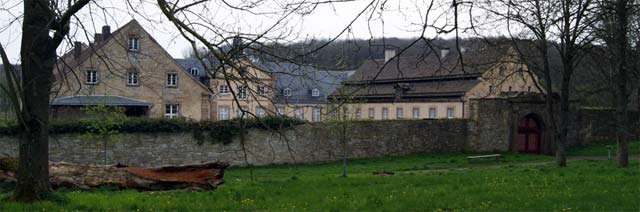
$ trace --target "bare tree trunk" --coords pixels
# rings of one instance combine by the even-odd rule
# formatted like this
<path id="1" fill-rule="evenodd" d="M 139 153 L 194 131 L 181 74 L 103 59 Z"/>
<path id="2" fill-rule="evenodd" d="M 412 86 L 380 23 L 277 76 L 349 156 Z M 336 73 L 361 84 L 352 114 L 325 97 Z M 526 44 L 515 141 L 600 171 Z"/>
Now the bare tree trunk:
<path id="1" fill-rule="evenodd" d="M 49 107 L 52 73 L 56 58 L 56 46 L 52 47 L 50 41 L 48 24 L 53 18 L 53 14 L 50 14 L 47 1 L 25 1 L 21 54 L 22 68 L 22 83 L 24 87 L 24 100 L 25 120 L 25 124 L 22 128 L 19 149 L 19 161 L 15 199 L 23 201 L 30 201 L 43 198 L 43 195 L 50 191 L 48 157 L 48 139 Z"/>
<path id="2" fill-rule="evenodd" d="M 553 142 L 557 142 L 556 157 L 557 165 L 562 166 L 565 160 L 564 155 L 564 146 L 560 146 L 557 136 L 557 127 L 555 117 L 553 90 L 551 74 L 548 57 L 548 43 L 546 39 L 541 39 L 538 42 L 538 47 L 540 51 L 542 57 L 543 63 L 543 68 L 546 94 L 545 99 L 546 108 L 548 125 L 548 138 L 551 138 Z"/>
<path id="3" fill-rule="evenodd" d="M 627 0 L 617 0 L 615 5 L 616 23 L 616 28 L 614 37 L 616 45 L 615 49 L 618 54 L 615 54 L 616 60 L 616 68 L 618 72 L 617 79 L 617 93 L 616 98 L 617 126 L 618 124 L 617 131 L 617 163 L 618 167 L 628 167 L 628 145 L 627 141 L 628 137 L 628 133 L 627 100 L 627 74 L 626 59 L 628 20 L 628 10 L 627 6 L 628 2 Z"/>
<path id="4" fill-rule="evenodd" d="M 563 167 L 567 166 L 566 161 L 566 149 L 568 142 L 568 131 L 570 123 L 570 88 L 569 88 L 572 69 L 571 65 L 569 65 L 573 62 L 569 60 L 564 62 L 563 74 L 561 83 L 560 106 L 560 129 L 558 137 L 559 137 L 557 145 L 556 158 L 558 166 Z"/>

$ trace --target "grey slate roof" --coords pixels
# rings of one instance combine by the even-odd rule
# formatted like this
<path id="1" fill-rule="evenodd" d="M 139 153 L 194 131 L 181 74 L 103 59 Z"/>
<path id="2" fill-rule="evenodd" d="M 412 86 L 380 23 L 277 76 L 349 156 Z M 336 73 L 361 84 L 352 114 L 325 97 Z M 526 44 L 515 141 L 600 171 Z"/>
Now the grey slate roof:
<path id="1" fill-rule="evenodd" d="M 255 67 L 264 71 L 271 73 L 276 81 L 275 86 L 275 92 L 274 103 L 291 104 L 317 104 L 326 103 L 328 95 L 334 92 L 340 86 L 342 81 L 346 79 L 354 73 L 354 71 L 337 71 L 322 69 L 310 66 L 306 66 L 290 63 L 262 62 L 252 62 Z M 200 73 L 204 76 L 206 75 L 203 70 L 205 70 L 200 61 L 196 59 L 175 59 L 184 69 L 188 70 L 194 67 L 200 69 Z M 287 88 L 292 89 L 291 96 L 285 97 L 282 92 Z M 312 89 L 319 89 L 321 95 L 317 97 L 312 96 Z M 216 68 L 214 62 L 211 68 Z"/>
<path id="2" fill-rule="evenodd" d="M 203 65 L 200 60 L 187 58 L 183 59 L 177 59 L 176 57 L 175 61 L 186 70 L 190 71 L 191 68 L 197 68 L 199 71 L 198 77 L 205 77 L 207 76 L 205 67 Z M 212 68 L 216 68 L 219 64 L 220 63 L 214 62 L 212 64 Z M 208 59 L 203 62 L 207 63 L 210 63 Z"/>
<path id="3" fill-rule="evenodd" d="M 352 75 L 355 71 L 338 71 L 322 69 L 310 66 L 306 66 L 289 63 L 281 63 L 269 62 L 256 64 L 262 69 L 272 73 L 276 80 L 274 102 L 285 104 L 321 104 L 327 102 L 327 97 L 337 89 L 345 79 Z M 320 95 L 316 97 L 312 96 L 312 89 L 319 89 Z M 291 89 L 291 96 L 284 96 L 283 91 L 288 88 Z"/>
<path id="4" fill-rule="evenodd" d="M 109 95 L 87 95 L 85 96 L 75 96 L 63 97 L 55 99 L 51 102 L 51 106 L 92 106 L 96 105 L 117 106 L 152 106 L 153 103 L 126 97 Z"/>

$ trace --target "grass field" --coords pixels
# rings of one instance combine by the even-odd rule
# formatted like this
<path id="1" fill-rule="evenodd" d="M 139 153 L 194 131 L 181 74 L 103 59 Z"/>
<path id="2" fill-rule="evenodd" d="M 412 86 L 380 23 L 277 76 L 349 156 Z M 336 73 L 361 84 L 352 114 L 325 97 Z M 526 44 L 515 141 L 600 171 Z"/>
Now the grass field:
<path id="1" fill-rule="evenodd" d="M 554 158 L 547 156 L 507 154 L 500 168 L 491 160 L 468 163 L 464 158 L 469 154 L 417 154 L 406 156 L 356 160 L 349 161 L 349 178 L 340 177 L 341 163 L 310 165 L 281 165 L 264 167 L 228 169 L 225 176 L 226 183 L 214 191 L 195 192 L 187 191 L 149 192 L 99 190 L 87 192 L 83 191 L 57 191 L 55 201 L 45 201 L 33 204 L 25 204 L 6 201 L 10 193 L 0 191 L 0 211 L 640 211 L 640 165 L 638 160 L 632 160 L 631 168 L 623 169 L 615 168 L 613 161 L 571 161 L 568 168 L 557 168 L 551 164 L 545 165 L 524 165 L 523 163 L 533 161 L 549 161 Z M 384 170 L 396 172 L 391 176 L 372 175 L 373 170 Z M 438 171 L 438 169 L 468 167 L 464 170 Z"/>
<path id="2" fill-rule="evenodd" d="M 574 156 L 607 156 L 607 146 L 611 146 L 611 151 L 612 157 L 615 157 L 615 153 L 617 147 L 615 142 L 598 142 L 593 144 L 572 147 L 568 154 Z M 640 154 L 640 140 L 637 140 L 629 142 L 629 154 Z"/>

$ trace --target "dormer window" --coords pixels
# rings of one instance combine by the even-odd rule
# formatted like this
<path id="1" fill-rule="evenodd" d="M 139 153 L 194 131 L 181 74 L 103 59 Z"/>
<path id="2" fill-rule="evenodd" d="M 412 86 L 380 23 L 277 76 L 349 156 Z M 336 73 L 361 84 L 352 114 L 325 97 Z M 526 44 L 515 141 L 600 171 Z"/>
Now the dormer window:
<path id="1" fill-rule="evenodd" d="M 317 97 L 320 96 L 320 90 L 316 88 L 312 89 L 312 95 L 313 97 Z"/>
<path id="2" fill-rule="evenodd" d="M 266 92 L 265 85 L 263 84 L 259 84 L 257 87 L 257 91 L 258 95 L 264 96 Z"/>
<path id="3" fill-rule="evenodd" d="M 283 91 L 283 95 L 286 97 L 290 97 L 291 95 L 291 89 L 289 88 L 285 88 Z"/>
<path id="4" fill-rule="evenodd" d="M 199 74 L 199 69 L 194 67 L 195 68 L 191 68 L 189 71 L 189 73 L 193 76 L 198 76 Z"/>
<path id="5" fill-rule="evenodd" d="M 139 49 L 139 38 L 137 37 L 129 37 L 128 40 L 128 50 L 131 51 L 138 51 Z"/>

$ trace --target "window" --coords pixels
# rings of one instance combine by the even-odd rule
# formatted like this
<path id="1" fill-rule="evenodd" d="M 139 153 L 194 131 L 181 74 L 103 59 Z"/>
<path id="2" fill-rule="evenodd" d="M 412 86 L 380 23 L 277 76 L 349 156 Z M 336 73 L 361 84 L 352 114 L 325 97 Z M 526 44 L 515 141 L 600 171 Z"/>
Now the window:
<path id="1" fill-rule="evenodd" d="M 374 119 L 375 117 L 375 109 L 373 108 L 369 108 L 368 111 L 368 115 L 369 119 Z"/>
<path id="2" fill-rule="evenodd" d="M 245 100 L 247 99 L 247 90 L 246 86 L 238 86 L 238 99 Z"/>
<path id="3" fill-rule="evenodd" d="M 491 94 L 493 89 L 493 85 L 489 85 L 489 93 Z"/>
<path id="4" fill-rule="evenodd" d="M 302 120 L 303 116 L 302 114 L 302 110 L 299 108 L 295 108 L 294 111 L 294 115 L 296 119 Z"/>
<path id="5" fill-rule="evenodd" d="M 512 86 L 509 86 L 508 89 L 509 92 L 513 91 L 512 90 Z"/>
<path id="6" fill-rule="evenodd" d="M 277 114 L 280 115 L 284 115 L 285 113 L 285 108 L 283 107 L 278 107 L 277 109 L 276 107 Z"/>
<path id="7" fill-rule="evenodd" d="M 313 108 L 312 115 L 312 120 L 313 122 L 317 122 L 321 121 L 321 108 Z"/>
<path id="8" fill-rule="evenodd" d="M 177 74 L 175 73 L 168 73 L 167 76 L 167 83 L 166 81 L 167 86 L 172 87 L 178 86 L 177 85 Z"/>
<path id="9" fill-rule="evenodd" d="M 220 106 L 219 109 L 219 120 L 228 120 L 229 118 L 229 107 L 227 106 Z"/>
<path id="10" fill-rule="evenodd" d="M 291 95 L 291 89 L 289 88 L 285 88 L 283 91 L 283 95 L 286 97 L 290 97 Z"/>
<path id="11" fill-rule="evenodd" d="M 138 51 L 139 49 L 139 38 L 137 37 L 129 37 L 128 40 L 128 49 L 131 51 Z"/>
<path id="12" fill-rule="evenodd" d="M 256 109 L 256 115 L 259 117 L 264 117 L 266 114 L 265 109 L 259 106 Z"/>
<path id="13" fill-rule="evenodd" d="M 437 117 L 437 113 L 435 112 L 437 112 L 436 108 L 429 108 L 429 118 L 433 119 Z"/>
<path id="14" fill-rule="evenodd" d="M 87 70 L 86 73 L 86 83 L 89 84 L 96 84 L 98 81 L 97 71 L 95 70 Z"/>
<path id="15" fill-rule="evenodd" d="M 528 92 L 531 92 L 531 86 L 528 86 Z"/>
<path id="16" fill-rule="evenodd" d="M 265 90 L 265 85 L 263 84 L 259 84 L 257 88 L 257 91 L 258 95 L 262 95 L 261 96 L 265 95 L 266 91 Z"/>
<path id="17" fill-rule="evenodd" d="M 133 71 L 128 73 L 127 81 L 127 85 L 138 85 L 139 81 L 138 79 L 139 73 L 135 71 Z"/>
<path id="18" fill-rule="evenodd" d="M 419 119 L 420 117 L 420 108 L 413 108 L 412 111 L 412 117 L 415 119 Z"/>
<path id="19" fill-rule="evenodd" d="M 319 97 L 320 95 L 320 90 L 316 88 L 312 89 L 312 96 L 315 97 Z"/>
<path id="20" fill-rule="evenodd" d="M 360 119 L 361 117 L 361 109 L 359 108 L 357 108 L 355 113 L 355 117 L 356 119 Z"/>
<path id="21" fill-rule="evenodd" d="M 221 85 L 220 84 L 219 89 L 220 94 L 228 94 L 229 92 L 229 87 L 226 85 Z"/>
<path id="22" fill-rule="evenodd" d="M 447 108 L 447 118 L 453 118 L 454 116 L 454 108 Z"/>
<path id="23" fill-rule="evenodd" d="M 179 105 L 177 104 L 166 104 L 165 107 L 165 117 L 168 118 L 177 118 L 178 116 Z"/>
<path id="24" fill-rule="evenodd" d="M 401 119 L 404 118 L 404 113 L 403 108 L 397 108 L 396 111 L 396 117 L 397 119 Z"/>
<path id="25" fill-rule="evenodd" d="M 199 69 L 194 67 L 195 68 L 192 68 L 189 70 L 190 74 L 194 76 L 198 76 L 199 74 Z"/>
<path id="26" fill-rule="evenodd" d="M 388 119 L 388 108 L 382 108 L 382 119 Z"/>

